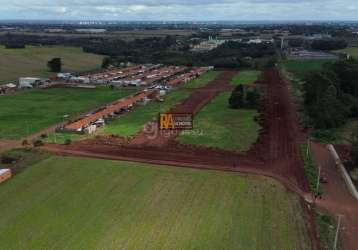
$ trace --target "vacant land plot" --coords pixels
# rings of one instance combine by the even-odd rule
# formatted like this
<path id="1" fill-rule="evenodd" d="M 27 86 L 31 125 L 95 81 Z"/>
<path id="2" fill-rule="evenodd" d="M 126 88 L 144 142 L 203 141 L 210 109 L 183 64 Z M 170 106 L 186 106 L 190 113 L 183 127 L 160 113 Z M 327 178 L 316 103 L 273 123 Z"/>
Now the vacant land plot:
<path id="1" fill-rule="evenodd" d="M 186 98 L 190 95 L 190 92 L 182 91 L 178 90 L 168 94 L 165 98 L 165 102 L 152 102 L 145 106 L 136 107 L 134 111 L 127 114 L 109 123 L 104 129 L 104 133 L 117 135 L 124 136 L 133 136 L 142 130 L 144 125 L 149 122 L 158 119 L 159 113 L 163 113 L 169 111 L 171 107 L 182 102 Z"/>
<path id="2" fill-rule="evenodd" d="M 198 78 L 191 81 L 187 83 L 182 85 L 182 87 L 193 89 L 201 88 L 205 86 L 209 83 L 213 81 L 218 75 L 222 73 L 221 71 L 209 71 Z"/>
<path id="3" fill-rule="evenodd" d="M 257 81 L 261 73 L 260 71 L 252 70 L 242 70 L 244 71 L 240 71 L 233 79 L 231 83 L 236 86 L 238 85 L 245 84 L 249 84 L 253 83 Z"/>
<path id="4" fill-rule="evenodd" d="M 302 60 L 298 61 L 294 60 L 290 60 L 288 61 L 284 61 L 283 63 L 283 67 L 289 72 L 295 74 L 295 76 L 302 78 L 307 72 L 324 69 L 323 68 L 324 64 L 333 61 L 327 60 Z"/>
<path id="5" fill-rule="evenodd" d="M 178 138 L 179 142 L 185 144 L 189 144 L 213 147 L 229 150 L 247 151 L 257 141 L 259 133 L 260 126 L 255 120 L 255 116 L 259 115 L 255 110 L 239 109 L 235 110 L 228 107 L 228 100 L 231 93 L 225 92 L 216 97 L 213 101 L 203 108 L 194 119 L 194 131 L 183 132 Z"/>
<path id="6" fill-rule="evenodd" d="M 311 249 L 300 204 L 296 196 L 288 192 L 280 185 L 273 180 L 259 177 L 241 177 L 235 174 L 145 165 L 134 163 L 107 161 L 89 159 L 52 157 L 34 165 L 0 186 L 0 212 L 0 249 L 166 249 L 243 249 L 247 250 L 286 249 Z"/>
<path id="7" fill-rule="evenodd" d="M 358 47 L 350 47 L 345 49 L 334 51 L 335 52 L 342 52 L 347 53 L 354 57 L 354 58 L 358 59 Z"/>
<path id="8" fill-rule="evenodd" d="M 105 104 L 133 93 L 133 90 L 122 90 L 118 91 L 107 88 L 89 89 L 57 88 L 51 89 L 37 89 L 0 97 L 0 138 L 11 139 L 18 139 L 39 131 L 62 121 L 64 116 L 69 114 L 70 118 L 95 108 L 101 105 Z"/>
<path id="9" fill-rule="evenodd" d="M 59 57 L 62 59 L 63 67 L 63 71 L 78 72 L 91 70 L 99 68 L 101 65 L 103 56 L 83 52 L 81 48 L 67 47 L 32 47 L 30 46 L 25 49 L 7 49 L 1 46 L 0 47 L 0 84 L 9 83 L 7 82 L 15 81 L 20 77 L 24 76 L 49 77 L 51 73 L 49 71 L 48 73 L 47 62 L 55 57 Z"/>

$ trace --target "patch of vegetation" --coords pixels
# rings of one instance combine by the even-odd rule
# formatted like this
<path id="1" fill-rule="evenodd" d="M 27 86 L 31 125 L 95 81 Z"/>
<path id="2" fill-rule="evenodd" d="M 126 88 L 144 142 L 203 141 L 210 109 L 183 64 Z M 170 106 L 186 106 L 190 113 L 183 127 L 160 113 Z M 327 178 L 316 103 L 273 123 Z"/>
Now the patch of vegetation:
<path id="1" fill-rule="evenodd" d="M 353 169 L 351 172 L 350 170 L 350 175 L 352 179 L 353 179 L 355 183 L 358 183 L 358 168 Z"/>
<path id="2" fill-rule="evenodd" d="M 339 61 L 330 65 L 326 65 L 325 70 L 311 73 L 305 78 L 305 84 L 303 85 L 304 103 L 305 111 L 309 116 L 312 124 L 315 129 L 333 129 L 342 126 L 350 118 L 358 117 L 358 88 L 355 80 L 358 75 L 358 61 L 350 60 L 352 61 Z"/>
<path id="3" fill-rule="evenodd" d="M 336 129 L 315 129 L 311 132 L 311 136 L 317 141 L 321 143 L 328 144 L 334 144 L 339 141 L 338 140 Z"/>
<path id="4" fill-rule="evenodd" d="M 108 88 L 86 89 L 62 88 L 53 88 L 51 89 L 37 89 L 19 92 L 13 95 L 8 95 L 0 97 L 0 115 L 1 119 L 0 128 L 0 138 L 11 139 L 19 139 L 27 136 L 63 121 L 65 115 L 69 115 L 69 120 L 77 115 L 131 94 L 135 92 L 132 90 L 111 90 Z"/>
<path id="5" fill-rule="evenodd" d="M 317 191 L 317 186 L 316 188 L 318 176 L 318 170 L 314 163 L 312 155 L 310 151 L 307 144 L 304 144 L 300 146 L 301 152 L 304 162 L 304 169 L 305 175 L 308 181 L 311 192 L 318 196 L 322 193 L 321 185 L 319 185 L 319 189 Z"/>
<path id="6" fill-rule="evenodd" d="M 283 67 L 289 72 L 294 74 L 296 77 L 300 78 L 304 78 L 306 74 L 312 71 L 316 71 L 321 70 L 323 69 L 325 64 L 328 63 L 333 62 L 330 60 L 287 60 L 282 63 Z"/>
<path id="7" fill-rule="evenodd" d="M 39 77 L 49 77 L 52 73 L 48 71 L 47 64 L 48 61 L 55 57 L 61 57 L 63 65 L 62 70 L 68 72 L 80 72 L 92 70 L 100 68 L 101 66 L 103 56 L 83 52 L 82 48 L 57 46 L 51 47 L 38 47 L 28 46 L 24 49 L 7 49 L 0 45 L 0 84 L 4 84 L 16 81 L 20 77 L 30 76 Z"/>
<path id="8" fill-rule="evenodd" d="M 210 71 L 197 78 L 182 85 L 183 88 L 194 89 L 205 87 L 208 84 L 217 78 L 223 72 L 219 71 Z"/>
<path id="9" fill-rule="evenodd" d="M 19 173 L 28 167 L 42 161 L 43 160 L 51 156 L 50 155 L 50 154 L 34 149 L 16 149 L 6 152 L 1 155 L 1 161 L 3 166 L 11 169 L 13 174 L 17 174 Z"/>
<path id="10" fill-rule="evenodd" d="M 261 94 L 258 88 L 254 87 L 249 87 L 242 85 L 238 85 L 232 92 L 230 97 L 228 101 L 229 105 L 230 108 L 235 109 L 241 108 L 244 109 L 257 109 L 261 98 Z"/>
<path id="11" fill-rule="evenodd" d="M 315 209 L 314 211 L 316 224 L 317 234 L 318 232 L 321 248 L 324 250 L 331 250 L 333 246 L 335 237 L 336 228 L 337 226 L 335 222 L 331 216 L 325 213 L 320 212 Z M 338 250 L 343 249 L 340 241 L 338 241 Z"/>
<path id="12" fill-rule="evenodd" d="M 145 106 L 136 107 L 133 111 L 122 116 L 108 123 L 104 129 L 104 133 L 109 134 L 124 136 L 130 137 L 135 135 L 143 129 L 144 125 L 153 120 L 157 120 L 159 113 L 164 113 L 169 111 L 171 107 L 175 105 L 180 103 L 190 95 L 190 92 L 177 90 L 172 92 L 171 92 L 164 97 L 165 101 L 163 102 L 151 102 Z"/>
<path id="13" fill-rule="evenodd" d="M 83 134 L 65 133 L 58 133 L 54 132 L 56 133 L 49 133 L 47 137 L 43 139 L 44 141 L 45 142 L 55 144 L 60 144 L 65 145 L 68 140 L 73 141 L 74 141 L 93 138 L 96 135 Z"/>
<path id="14" fill-rule="evenodd" d="M 350 119 L 342 126 L 335 130 L 334 129 L 334 133 L 332 133 L 336 138 L 336 143 L 341 144 L 348 144 L 350 143 L 348 139 L 351 137 L 352 131 L 354 131 L 358 126 L 358 119 Z"/>
<path id="15" fill-rule="evenodd" d="M 11 180 L 0 185 L 0 200 L 5 201 L 0 203 L 0 249 L 7 249 L 111 249 L 236 249 L 311 249 L 302 209 L 298 197 L 273 180 L 268 178 L 248 176 L 242 177 L 237 174 L 157 166 L 136 163 L 65 157 L 51 157 L 32 166 Z"/>
<path id="16" fill-rule="evenodd" d="M 183 132 L 178 138 L 179 143 L 196 145 L 219 148 L 227 150 L 237 150 L 243 152 L 247 151 L 257 141 L 260 128 L 260 125 L 255 121 L 258 114 L 256 110 L 248 109 L 230 109 L 228 105 L 228 100 L 230 96 L 230 92 L 225 92 L 216 97 L 197 114 L 194 119 L 194 131 Z"/>
<path id="17" fill-rule="evenodd" d="M 232 79 L 231 84 L 235 85 L 235 86 L 243 84 L 249 84 L 253 83 L 257 81 L 261 73 L 261 71 L 253 70 L 242 70 Z"/>
<path id="18" fill-rule="evenodd" d="M 343 53 L 347 53 L 353 57 L 358 60 L 358 47 L 350 47 L 345 49 L 339 50 L 334 51 L 334 52 Z"/>

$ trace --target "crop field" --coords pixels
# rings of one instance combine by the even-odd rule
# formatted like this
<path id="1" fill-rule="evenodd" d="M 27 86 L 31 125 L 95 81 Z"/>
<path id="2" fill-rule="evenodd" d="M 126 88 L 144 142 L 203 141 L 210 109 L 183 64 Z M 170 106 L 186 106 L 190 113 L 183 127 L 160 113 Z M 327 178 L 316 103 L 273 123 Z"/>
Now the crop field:
<path id="1" fill-rule="evenodd" d="M 107 161 L 81 158 L 50 157 L 26 169 L 11 180 L 0 185 L 0 212 L 0 249 L 170 249 L 243 249 L 247 250 L 286 249 L 311 249 L 300 203 L 296 195 L 287 192 L 285 188 L 273 180 L 261 177 L 244 176 L 229 173 L 154 166 L 136 163 Z"/>
<path id="2" fill-rule="evenodd" d="M 252 145 L 257 141 L 259 134 L 260 126 L 254 119 L 258 114 L 256 110 L 240 109 L 235 110 L 228 107 L 228 100 L 231 94 L 232 93 L 226 92 L 221 94 L 211 101 L 208 105 L 204 107 L 194 119 L 194 131 L 183 132 L 178 138 L 180 143 L 212 147 L 228 150 L 237 150 L 243 152 L 249 150 Z"/>
<path id="3" fill-rule="evenodd" d="M 118 91 L 107 88 L 89 89 L 59 88 L 51 89 L 37 89 L 19 92 L 13 95 L 0 96 L 0 116 L 1 120 L 0 127 L 0 138 L 7 139 L 19 139 L 61 122 L 63 121 L 65 115 L 69 115 L 70 118 L 105 104 L 133 93 L 133 90 L 124 90 Z"/>
<path id="4" fill-rule="evenodd" d="M 133 136 L 142 130 L 144 125 L 150 121 L 157 120 L 159 113 L 163 113 L 169 111 L 172 106 L 178 104 L 190 95 L 190 92 L 177 90 L 168 94 L 165 98 L 165 102 L 152 102 L 145 106 L 137 107 L 131 112 L 107 124 L 104 130 L 104 134 L 111 134 L 123 136 Z"/>
<path id="5" fill-rule="evenodd" d="M 216 77 L 220 75 L 223 72 L 217 71 L 210 71 L 202 75 L 198 78 L 191 81 L 182 85 L 185 88 L 194 89 L 201 88 L 205 86 L 209 83 L 213 81 Z"/>
<path id="6" fill-rule="evenodd" d="M 336 52 L 344 52 L 349 54 L 355 58 L 356 59 L 358 59 L 358 47 L 350 47 L 345 49 L 333 51 Z"/>
<path id="7" fill-rule="evenodd" d="M 242 70 L 233 78 L 231 83 L 236 86 L 238 85 L 245 84 L 250 84 L 255 82 L 258 80 L 261 73 L 260 71 L 252 70 Z"/>
<path id="8" fill-rule="evenodd" d="M 78 72 L 91 70 L 100 68 L 103 56 L 83 52 L 81 48 L 69 47 L 33 47 L 29 46 L 24 49 L 7 49 L 0 45 L 0 84 L 17 81 L 18 78 L 22 76 L 44 77 L 48 77 L 52 74 L 48 72 L 47 63 L 48 61 L 55 57 L 59 57 L 62 59 L 63 67 L 63 71 Z"/>
<path id="9" fill-rule="evenodd" d="M 320 70 L 322 69 L 325 63 L 328 63 L 332 61 L 328 60 L 304 60 L 298 61 L 294 60 L 290 60 L 288 61 L 284 61 L 283 63 L 283 67 L 289 72 L 300 78 L 301 78 L 307 73 L 311 71 Z"/>

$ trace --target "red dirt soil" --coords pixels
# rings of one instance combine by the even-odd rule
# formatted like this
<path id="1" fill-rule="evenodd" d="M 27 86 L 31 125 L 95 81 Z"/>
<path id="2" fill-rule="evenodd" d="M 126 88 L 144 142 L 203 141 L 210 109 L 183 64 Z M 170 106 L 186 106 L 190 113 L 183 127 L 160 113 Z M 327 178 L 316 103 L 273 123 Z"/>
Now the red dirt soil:
<path id="1" fill-rule="evenodd" d="M 316 199 L 316 204 L 329 212 L 337 219 L 337 215 L 343 215 L 342 220 L 342 224 L 341 237 L 344 249 L 349 250 L 358 249 L 358 202 L 349 192 L 343 179 L 339 173 L 334 160 L 325 145 L 312 143 L 312 150 L 316 162 L 316 166 L 321 165 L 323 174 L 328 178 L 328 182 L 322 185 L 324 191 L 321 199 Z"/>
<path id="2" fill-rule="evenodd" d="M 253 173 L 275 177 L 285 183 L 293 189 L 302 193 L 308 192 L 308 186 L 304 174 L 302 160 L 299 152 L 298 143 L 301 138 L 301 132 L 299 128 L 295 109 L 289 97 L 287 85 L 281 78 L 277 69 L 266 70 L 262 81 L 258 82 L 266 93 L 264 100 L 262 124 L 264 128 L 259 141 L 247 154 L 207 148 L 179 145 L 172 139 L 177 135 L 159 136 L 155 140 L 150 140 L 141 134 L 129 144 L 104 143 L 100 140 L 93 140 L 74 142 L 70 145 L 46 145 L 45 149 L 68 155 L 82 155 L 113 159 L 128 159 L 136 161 L 186 166 L 191 167 Z M 228 83 L 237 72 L 233 71 L 227 71 L 207 86 L 194 92 L 187 100 L 172 109 L 173 112 L 197 112 L 221 91 L 233 88 Z"/>
<path id="3" fill-rule="evenodd" d="M 196 114 L 222 91 L 229 91 L 233 89 L 233 86 L 229 84 L 231 80 L 237 73 L 238 71 L 228 70 L 223 72 L 217 77 L 211 83 L 204 87 L 197 90 L 188 98 L 183 102 L 171 108 L 170 112 L 175 113 L 191 113 L 194 115 Z M 142 131 L 131 141 L 131 145 L 136 146 L 153 146 L 162 147 L 174 141 L 180 131 L 158 131 L 156 138 L 149 138 L 147 131 Z M 153 128 L 158 128 L 158 123 L 153 122 L 150 126 Z"/>
<path id="4" fill-rule="evenodd" d="M 303 135 L 298 125 L 298 117 L 294 106 L 291 101 L 287 84 L 280 75 L 278 69 L 269 69 L 264 72 L 263 79 L 257 83 L 265 93 L 262 108 L 262 115 L 261 124 L 263 128 L 259 140 L 247 154 L 216 149 L 181 145 L 175 142 L 176 134 L 167 136 L 161 135 L 150 141 L 143 132 L 130 143 L 124 143 L 108 137 L 105 144 L 102 140 L 91 140 L 74 142 L 70 145 L 45 145 L 44 149 L 48 150 L 61 155 L 69 155 L 119 160 L 125 160 L 146 163 L 169 165 L 202 169 L 209 169 L 245 173 L 268 176 L 276 179 L 292 191 L 304 198 L 310 199 L 308 184 L 304 174 L 303 163 L 298 146 L 303 140 Z M 237 72 L 227 71 L 204 88 L 195 91 L 186 101 L 172 109 L 173 112 L 181 112 L 196 113 L 219 93 L 224 90 L 232 89 L 229 82 Z M 319 244 L 315 234 L 313 218 L 306 204 L 302 204 L 309 224 L 307 224 L 314 249 L 319 249 Z"/>

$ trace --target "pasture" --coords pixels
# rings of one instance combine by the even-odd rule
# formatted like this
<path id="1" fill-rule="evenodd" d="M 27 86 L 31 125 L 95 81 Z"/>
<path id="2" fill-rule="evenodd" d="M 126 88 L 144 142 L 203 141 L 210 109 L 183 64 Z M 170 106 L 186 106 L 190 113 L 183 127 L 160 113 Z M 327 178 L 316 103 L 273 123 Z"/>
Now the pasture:
<path id="1" fill-rule="evenodd" d="M 86 112 L 113 101 L 132 94 L 134 90 L 111 90 L 108 88 L 86 89 L 64 88 L 54 88 L 50 89 L 36 89 L 18 92 L 12 95 L 0 96 L 0 121 L 0 138 L 5 139 L 20 139 L 63 121 L 65 115 L 69 115 L 69 119 L 73 118 L 77 115 Z"/>
<path id="2" fill-rule="evenodd" d="M 247 151 L 258 139 L 260 127 L 255 118 L 258 114 L 256 110 L 246 109 L 230 109 L 228 105 L 228 100 L 231 94 L 228 92 L 224 92 L 215 98 L 196 115 L 194 119 L 194 131 L 183 131 L 178 138 L 179 143 L 213 147 L 228 150 L 235 150 L 243 152 Z"/>
<path id="3" fill-rule="evenodd" d="M 327 60 L 290 60 L 282 62 L 284 69 L 291 73 L 293 73 L 296 77 L 300 78 L 304 77 L 305 74 L 311 71 L 315 71 L 323 69 L 325 63 L 328 63 L 333 61 Z"/>
<path id="4" fill-rule="evenodd" d="M 54 47 L 36 47 L 28 46 L 24 49 L 7 49 L 0 45 L 0 84 L 4 84 L 17 81 L 19 77 L 24 77 L 28 76 L 35 77 L 48 77 L 53 74 L 48 71 L 47 64 L 48 61 L 55 57 L 61 57 L 63 65 L 62 71 L 67 72 L 82 72 L 97 69 L 101 67 L 103 56 L 83 52 L 81 48 L 56 46 Z"/>
<path id="5" fill-rule="evenodd" d="M 233 78 L 231 84 L 235 85 L 236 86 L 243 84 L 250 84 L 254 83 L 259 79 L 261 72 L 256 70 L 242 70 Z"/>
<path id="6" fill-rule="evenodd" d="M 184 84 L 180 87 L 191 89 L 195 89 L 204 87 L 215 79 L 218 75 L 222 73 L 221 71 L 209 71 L 200 76 L 200 77 L 190 81 L 190 82 Z"/>
<path id="7" fill-rule="evenodd" d="M 350 55 L 356 59 L 358 59 L 358 47 L 348 47 L 348 48 L 340 50 L 333 51 L 336 52 L 342 52 L 350 54 Z"/>
<path id="8" fill-rule="evenodd" d="M 0 234 L 0 249 L 176 249 L 243 249 L 247 250 L 286 249 L 311 249 L 310 240 L 307 233 L 302 209 L 298 198 L 272 179 L 211 171 L 203 171 L 135 163 L 76 158 L 49 157 L 28 168 L 9 181 L 0 185 Z"/>

